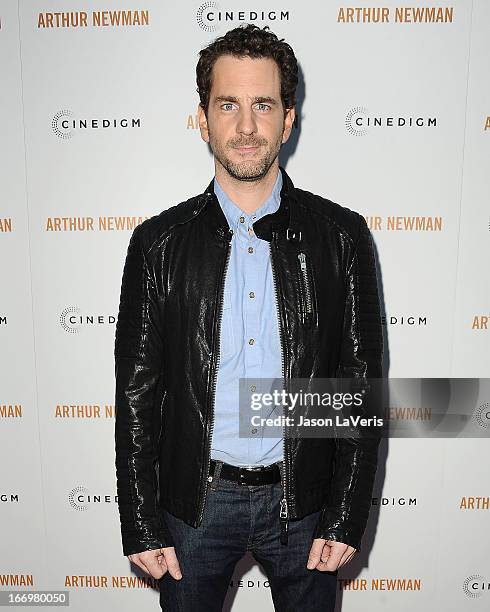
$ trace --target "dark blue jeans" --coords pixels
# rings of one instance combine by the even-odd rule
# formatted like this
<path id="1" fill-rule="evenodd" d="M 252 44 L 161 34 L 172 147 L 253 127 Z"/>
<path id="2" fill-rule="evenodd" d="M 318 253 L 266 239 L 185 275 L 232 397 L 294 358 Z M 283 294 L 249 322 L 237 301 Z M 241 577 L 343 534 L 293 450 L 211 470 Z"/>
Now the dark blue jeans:
<path id="1" fill-rule="evenodd" d="M 182 580 L 176 580 L 167 572 L 160 580 L 160 604 L 163 612 L 221 612 L 235 566 L 247 551 L 251 552 L 256 561 L 263 567 L 268 579 L 276 612 L 333 612 L 335 604 L 337 572 L 321 572 L 316 569 L 308 570 L 306 566 L 314 529 L 320 512 L 315 512 L 300 519 L 289 519 L 288 546 L 280 543 L 279 505 L 281 497 L 281 484 L 246 486 L 219 477 L 219 462 L 215 476 L 209 487 L 202 524 L 196 529 L 165 510 L 164 516 L 175 542 L 175 550 L 183 575 Z"/>

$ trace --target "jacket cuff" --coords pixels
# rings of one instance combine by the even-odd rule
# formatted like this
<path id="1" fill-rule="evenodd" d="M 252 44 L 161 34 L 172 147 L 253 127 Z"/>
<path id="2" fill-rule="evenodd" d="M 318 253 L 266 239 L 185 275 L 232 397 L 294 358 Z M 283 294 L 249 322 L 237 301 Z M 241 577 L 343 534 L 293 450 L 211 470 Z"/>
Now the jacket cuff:
<path id="1" fill-rule="evenodd" d="M 346 522 L 342 522 L 330 508 L 324 508 L 321 513 L 314 531 L 313 538 L 321 538 L 327 540 L 332 540 L 344 543 L 355 548 L 358 553 L 361 549 L 361 542 L 364 529 L 359 529 L 359 526 L 354 527 Z"/>
<path id="2" fill-rule="evenodd" d="M 124 556 L 143 552 L 149 550 L 153 550 L 166 547 L 175 547 L 175 542 L 167 526 L 162 519 L 159 530 L 155 530 L 153 525 L 142 525 L 141 530 L 129 532 L 121 529 L 123 552 Z"/>

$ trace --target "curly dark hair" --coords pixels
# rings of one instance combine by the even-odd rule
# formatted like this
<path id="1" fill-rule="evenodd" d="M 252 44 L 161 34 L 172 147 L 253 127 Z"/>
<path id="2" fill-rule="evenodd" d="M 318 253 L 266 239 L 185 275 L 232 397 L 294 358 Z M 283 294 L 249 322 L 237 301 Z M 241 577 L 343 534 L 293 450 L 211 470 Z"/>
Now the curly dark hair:
<path id="1" fill-rule="evenodd" d="M 279 39 L 267 26 L 261 28 L 253 24 L 245 24 L 228 31 L 225 35 L 216 39 L 199 52 L 199 58 L 196 68 L 197 91 L 200 98 L 200 104 L 207 116 L 211 87 L 212 69 L 217 59 L 223 55 L 231 55 L 237 57 L 249 56 L 254 59 L 261 58 L 272 58 L 277 64 L 280 72 L 281 90 L 281 97 L 285 112 L 296 104 L 296 91 L 298 80 L 298 65 L 293 49 L 284 39 Z"/>

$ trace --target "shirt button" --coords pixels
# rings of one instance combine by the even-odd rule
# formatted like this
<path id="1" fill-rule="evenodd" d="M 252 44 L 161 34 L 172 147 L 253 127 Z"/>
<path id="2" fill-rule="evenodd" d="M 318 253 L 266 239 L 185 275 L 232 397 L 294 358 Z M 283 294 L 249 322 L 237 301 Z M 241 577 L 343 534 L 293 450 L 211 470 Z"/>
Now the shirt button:
<path id="1" fill-rule="evenodd" d="M 250 298 L 254 298 L 255 296 L 254 292 L 252 290 L 250 293 L 249 291 L 249 296 Z"/>
<path id="2" fill-rule="evenodd" d="M 244 216 L 240 216 L 239 220 L 240 220 L 241 223 L 244 223 L 245 219 L 245 218 Z"/>
<path id="3" fill-rule="evenodd" d="M 250 340 L 249 338 L 249 344 L 252 345 L 253 345 L 255 341 L 254 340 L 252 337 Z"/>
<path id="4" fill-rule="evenodd" d="M 250 387 L 250 391 L 253 392 L 256 390 L 256 386 L 255 385 L 251 385 Z"/>
<path id="5" fill-rule="evenodd" d="M 252 428 L 251 431 L 253 434 L 257 433 L 257 428 Z"/>
<path id="6" fill-rule="evenodd" d="M 248 247 L 248 251 L 249 253 L 253 253 L 253 249 L 254 251 L 253 247 Z"/>

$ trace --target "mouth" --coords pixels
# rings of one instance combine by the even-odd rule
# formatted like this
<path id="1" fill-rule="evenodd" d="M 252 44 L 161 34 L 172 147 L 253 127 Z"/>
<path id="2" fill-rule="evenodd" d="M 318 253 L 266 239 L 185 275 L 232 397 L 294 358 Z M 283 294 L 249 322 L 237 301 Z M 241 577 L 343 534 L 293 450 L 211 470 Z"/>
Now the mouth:
<path id="1" fill-rule="evenodd" d="M 248 155 L 253 154 L 260 148 L 257 146 L 243 146 L 241 147 L 235 147 L 235 151 L 236 150 L 243 155 Z"/>

